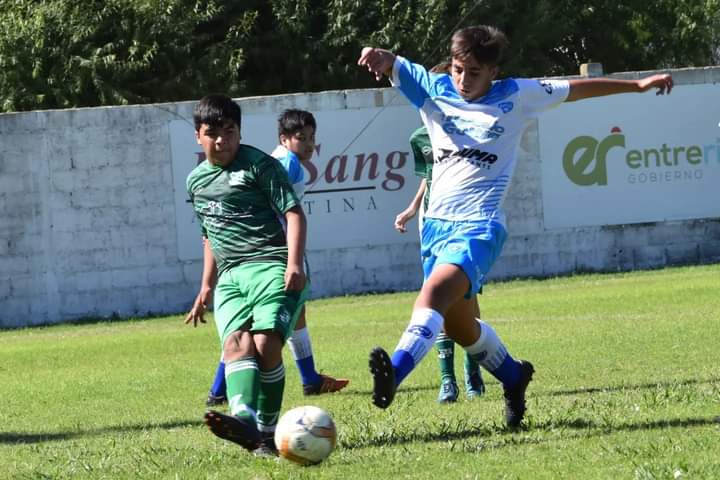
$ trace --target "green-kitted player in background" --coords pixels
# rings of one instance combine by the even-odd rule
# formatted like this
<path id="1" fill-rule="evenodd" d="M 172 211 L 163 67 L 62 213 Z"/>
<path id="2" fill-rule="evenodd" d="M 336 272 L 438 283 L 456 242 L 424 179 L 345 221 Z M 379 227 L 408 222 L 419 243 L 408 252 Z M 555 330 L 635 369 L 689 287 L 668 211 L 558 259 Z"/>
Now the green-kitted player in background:
<path id="1" fill-rule="evenodd" d="M 205 238 L 204 259 L 212 258 L 216 262 L 218 279 L 214 294 L 215 322 L 222 344 L 226 370 L 227 392 L 230 415 L 209 410 L 203 420 L 214 434 L 259 454 L 276 454 L 273 436 L 281 409 L 285 380 L 281 351 L 293 328 L 305 300 L 306 280 L 303 263 L 306 235 L 306 220 L 298 199 L 282 166 L 272 157 L 253 147 L 240 144 L 241 109 L 239 105 L 223 94 L 203 97 L 195 108 L 193 116 L 197 140 L 206 155 L 206 160 L 197 166 L 187 178 L 187 189 Z M 284 217 L 288 228 L 286 233 L 277 215 Z M 197 313 L 191 317 L 194 325 L 203 317 Z"/>

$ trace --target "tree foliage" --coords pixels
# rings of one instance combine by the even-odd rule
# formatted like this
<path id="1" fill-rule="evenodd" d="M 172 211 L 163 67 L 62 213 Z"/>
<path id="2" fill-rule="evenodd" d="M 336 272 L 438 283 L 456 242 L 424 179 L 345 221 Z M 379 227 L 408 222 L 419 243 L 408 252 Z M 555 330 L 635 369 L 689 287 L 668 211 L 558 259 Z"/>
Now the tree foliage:
<path id="1" fill-rule="evenodd" d="M 458 27 L 481 23 L 494 24 L 506 32 L 511 41 L 511 52 L 503 68 L 505 75 L 533 76 L 577 74 L 580 63 L 595 61 L 603 63 L 606 71 L 639 70 L 714 64 L 718 59 L 720 0 L 551 0 L 243 0 L 88 0 L 82 3 L 69 0 L 0 0 L 0 111 L 5 111 L 189 100 L 214 90 L 240 96 L 376 86 L 374 79 L 355 64 L 362 45 L 386 47 L 429 66 L 447 58 L 450 34 Z"/>

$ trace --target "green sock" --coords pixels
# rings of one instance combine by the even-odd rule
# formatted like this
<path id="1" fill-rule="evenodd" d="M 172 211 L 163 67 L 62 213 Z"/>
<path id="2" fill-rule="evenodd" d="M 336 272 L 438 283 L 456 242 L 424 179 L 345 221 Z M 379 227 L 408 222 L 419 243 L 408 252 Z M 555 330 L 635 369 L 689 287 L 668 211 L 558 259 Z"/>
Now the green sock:
<path id="1" fill-rule="evenodd" d="M 455 382 L 454 363 L 454 341 L 443 332 L 440 332 L 435 342 L 435 346 L 438 352 L 438 356 L 441 378 L 441 382 L 450 381 Z"/>
<path id="2" fill-rule="evenodd" d="M 278 366 L 269 370 L 260 370 L 259 374 L 260 380 L 260 385 L 258 401 L 258 428 L 261 434 L 268 435 L 275 431 L 281 409 L 285 383 L 285 369 L 281 362 Z"/>
<path id="3" fill-rule="evenodd" d="M 469 378 L 470 374 L 477 372 L 479 368 L 479 363 L 469 354 L 465 351 L 464 360 L 464 365 L 465 379 Z"/>
<path id="4" fill-rule="evenodd" d="M 237 416 L 250 416 L 255 418 L 258 404 L 259 380 L 260 375 L 255 357 L 248 357 L 227 363 L 225 370 L 227 389 L 227 395 L 230 413 Z"/>

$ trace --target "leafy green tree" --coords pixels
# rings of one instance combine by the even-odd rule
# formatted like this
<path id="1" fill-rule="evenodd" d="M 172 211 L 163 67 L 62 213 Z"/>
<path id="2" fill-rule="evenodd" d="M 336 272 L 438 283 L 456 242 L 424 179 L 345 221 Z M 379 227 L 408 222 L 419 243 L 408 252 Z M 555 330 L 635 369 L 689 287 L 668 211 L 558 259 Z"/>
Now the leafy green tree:
<path id="1" fill-rule="evenodd" d="M 507 32 L 512 47 L 502 75 L 534 76 L 578 74 L 579 64 L 590 61 L 602 62 L 607 72 L 707 65 L 717 63 L 720 38 L 720 0 L 482 0 L 163 0 L 89 0 L 81 3 L 68 0 L 0 0 L 0 111 L 5 111 L 189 100 L 215 90 L 242 96 L 368 87 L 379 85 L 355 63 L 363 45 L 387 47 L 429 67 L 447 58 L 450 34 L 459 27 L 480 23 L 493 24 Z"/>
<path id="2" fill-rule="evenodd" d="M 189 91 L 216 87 L 238 92 L 242 89 L 236 73 L 243 59 L 243 51 L 236 46 L 245 41 L 255 20 L 255 12 L 230 9 L 214 1 L 174 0 L 138 0 L 131 2 L 121 0 L 55 1 L 0 1 L 0 107 L 5 111 L 41 108 L 60 108 L 165 101 L 186 99 Z"/>

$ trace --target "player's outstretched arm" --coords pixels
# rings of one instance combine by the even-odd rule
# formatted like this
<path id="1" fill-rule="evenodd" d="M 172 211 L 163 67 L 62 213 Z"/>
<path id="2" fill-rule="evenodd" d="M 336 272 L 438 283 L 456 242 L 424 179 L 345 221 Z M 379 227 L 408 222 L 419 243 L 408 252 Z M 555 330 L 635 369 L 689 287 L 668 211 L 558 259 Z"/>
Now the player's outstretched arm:
<path id="1" fill-rule="evenodd" d="M 578 79 L 569 81 L 570 87 L 570 91 L 566 102 L 575 101 L 595 97 L 624 93 L 636 93 L 645 92 L 652 89 L 656 89 L 656 95 L 669 94 L 673 87 L 673 80 L 671 74 L 657 74 L 643 79 L 635 80 L 624 80 L 604 78 L 590 79 Z"/>
<path id="2" fill-rule="evenodd" d="M 383 75 L 390 77 L 395 59 L 395 55 L 392 51 L 370 47 L 364 47 L 361 52 L 361 55 L 357 62 L 359 66 L 365 66 L 370 72 L 374 74 L 377 81 L 381 80 Z"/>
<path id="3" fill-rule="evenodd" d="M 298 291 L 304 288 L 306 280 L 306 276 L 303 266 L 303 260 L 305 251 L 306 237 L 306 218 L 301 208 L 296 206 L 285 212 L 285 218 L 287 222 L 287 233 L 288 261 L 285 274 L 285 291 Z"/>
<path id="4" fill-rule="evenodd" d="M 209 242 L 207 238 L 203 238 L 203 270 L 200 290 L 189 313 L 185 319 L 185 324 L 192 323 L 195 328 L 199 322 L 205 324 L 204 313 L 211 301 L 213 292 L 217 279 L 217 267 Z"/>

